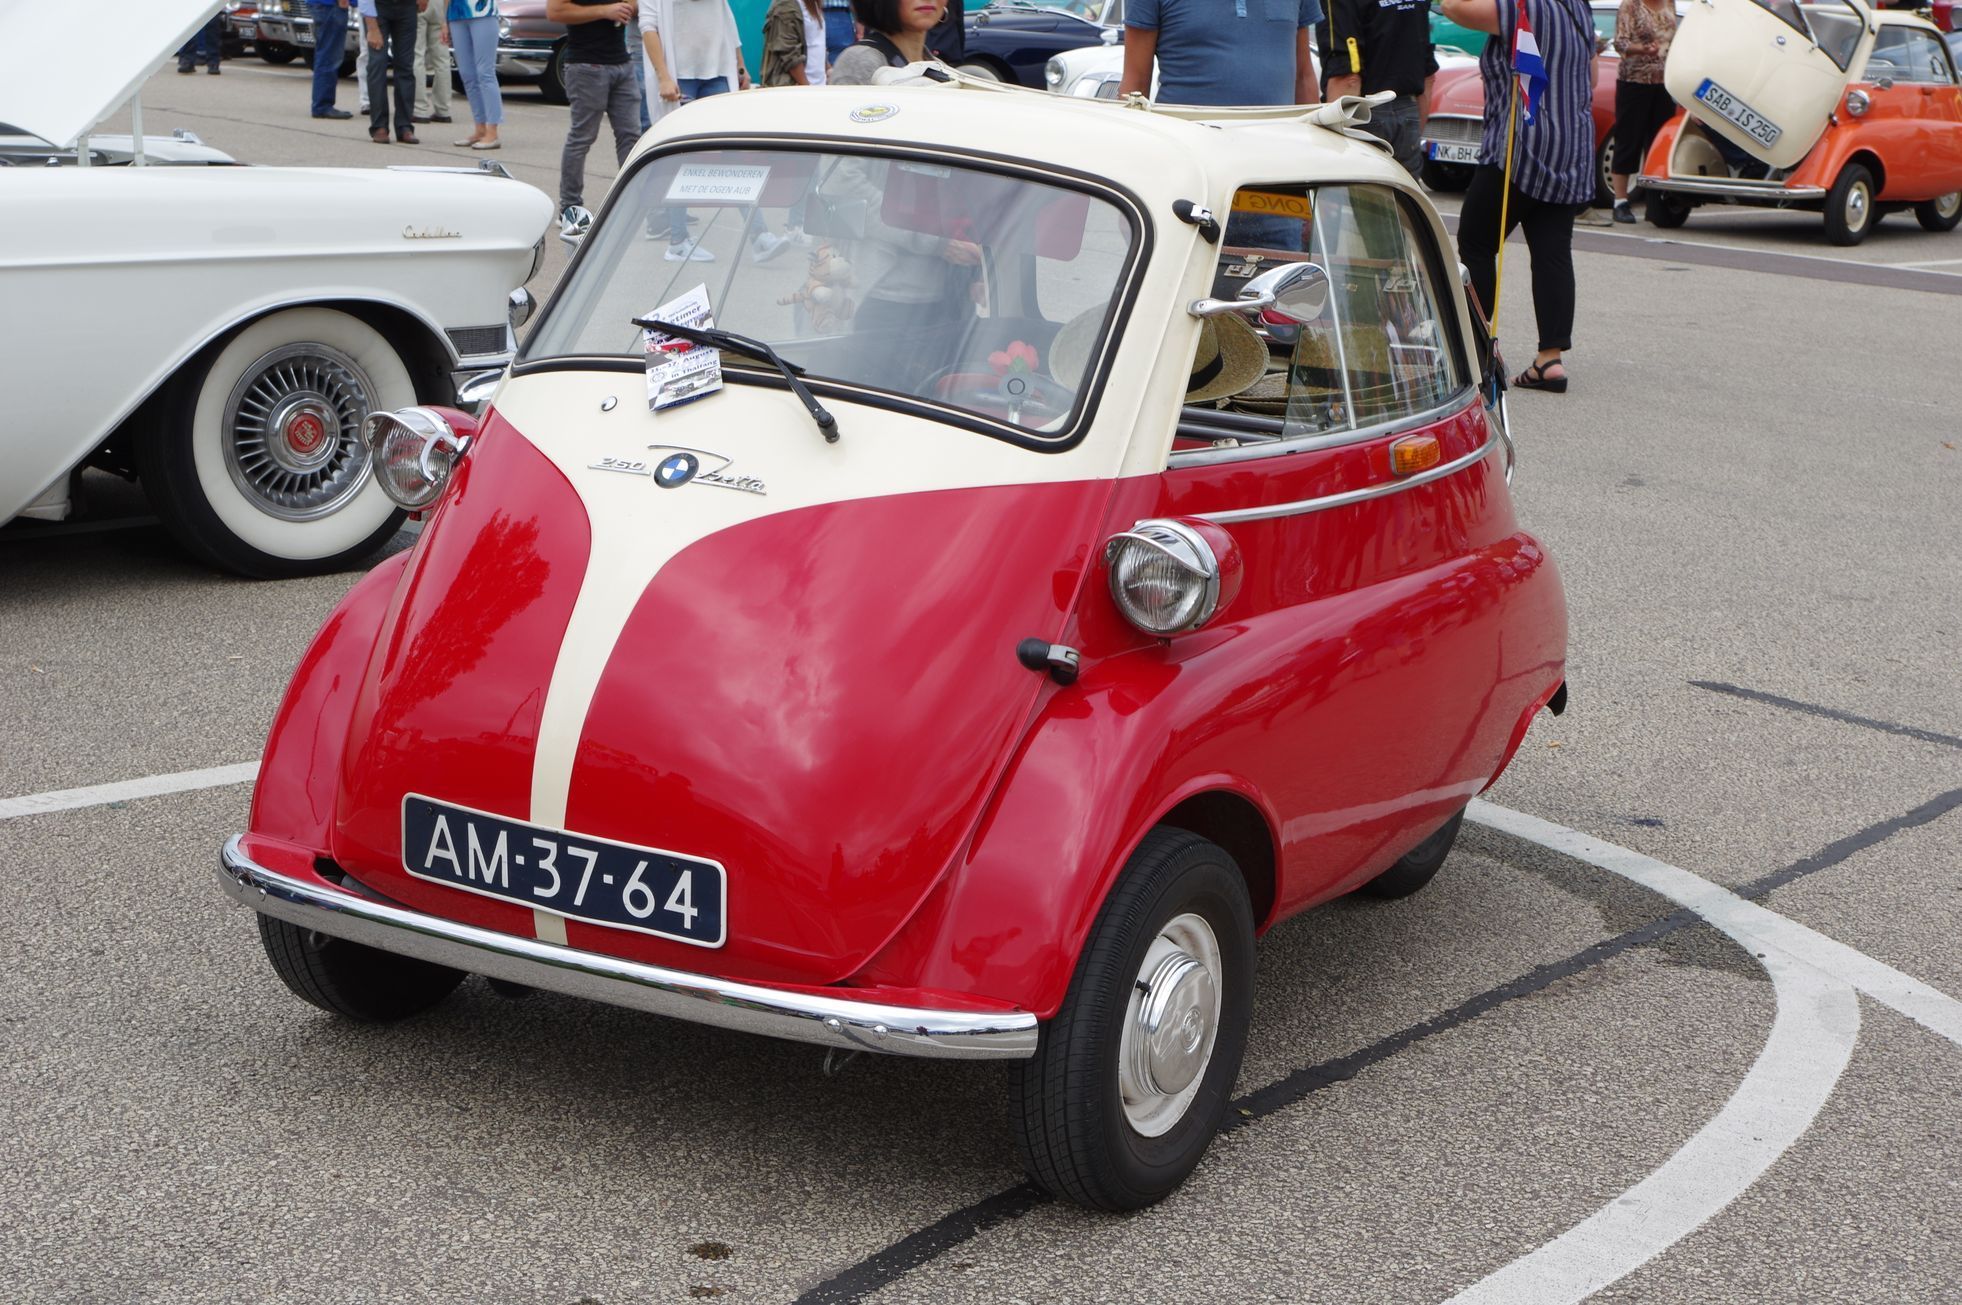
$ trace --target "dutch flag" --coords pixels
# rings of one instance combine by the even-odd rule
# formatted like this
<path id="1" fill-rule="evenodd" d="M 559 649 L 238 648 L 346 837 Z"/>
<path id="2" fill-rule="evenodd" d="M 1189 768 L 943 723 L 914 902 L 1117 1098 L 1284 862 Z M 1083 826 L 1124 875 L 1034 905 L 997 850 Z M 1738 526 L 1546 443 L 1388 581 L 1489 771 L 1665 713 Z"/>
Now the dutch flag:
<path id="1" fill-rule="evenodd" d="M 1515 0 L 1517 14 L 1512 61 L 1512 69 L 1521 82 L 1524 93 L 1524 121 L 1529 124 L 1533 122 L 1539 102 L 1549 83 L 1544 63 L 1530 21 L 1524 0 Z"/>

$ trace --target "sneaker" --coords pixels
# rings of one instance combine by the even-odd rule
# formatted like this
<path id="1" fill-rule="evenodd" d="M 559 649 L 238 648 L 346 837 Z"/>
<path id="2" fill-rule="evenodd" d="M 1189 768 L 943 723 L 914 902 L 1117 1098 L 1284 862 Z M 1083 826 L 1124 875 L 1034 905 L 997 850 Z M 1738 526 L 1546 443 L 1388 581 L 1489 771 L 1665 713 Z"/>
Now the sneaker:
<path id="1" fill-rule="evenodd" d="M 665 255 L 666 261 L 689 262 L 708 262 L 715 261 L 715 254 L 699 247 L 698 241 L 692 239 L 677 245 L 670 245 Z"/>
<path id="2" fill-rule="evenodd" d="M 1613 221 L 1620 224 L 1635 224 L 1637 220 L 1633 213 L 1629 200 L 1620 200 L 1615 203 L 1612 214 Z"/>
<path id="3" fill-rule="evenodd" d="M 567 205 L 560 213 L 561 230 L 560 234 L 562 239 L 582 239 L 591 229 L 593 218 L 591 212 L 580 205 Z"/>
<path id="4" fill-rule="evenodd" d="M 787 235 L 780 235 L 764 230 L 758 232 L 751 244 L 755 262 L 766 264 L 794 244 Z"/>

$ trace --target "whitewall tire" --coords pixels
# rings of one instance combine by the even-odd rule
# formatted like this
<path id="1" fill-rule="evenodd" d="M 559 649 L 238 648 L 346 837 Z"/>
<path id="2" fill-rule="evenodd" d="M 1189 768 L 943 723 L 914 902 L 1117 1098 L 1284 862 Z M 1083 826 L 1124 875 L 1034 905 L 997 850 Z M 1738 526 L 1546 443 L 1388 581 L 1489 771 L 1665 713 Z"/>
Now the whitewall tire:
<path id="1" fill-rule="evenodd" d="M 143 432 L 135 451 L 138 475 L 165 526 L 188 550 L 208 562 L 246 575 L 271 578 L 339 570 L 369 555 L 395 533 L 404 517 L 376 484 L 358 431 L 367 412 L 413 405 L 418 399 L 410 373 L 393 346 L 376 329 L 341 311 L 310 307 L 278 311 L 250 324 L 173 379 L 156 429 Z"/>

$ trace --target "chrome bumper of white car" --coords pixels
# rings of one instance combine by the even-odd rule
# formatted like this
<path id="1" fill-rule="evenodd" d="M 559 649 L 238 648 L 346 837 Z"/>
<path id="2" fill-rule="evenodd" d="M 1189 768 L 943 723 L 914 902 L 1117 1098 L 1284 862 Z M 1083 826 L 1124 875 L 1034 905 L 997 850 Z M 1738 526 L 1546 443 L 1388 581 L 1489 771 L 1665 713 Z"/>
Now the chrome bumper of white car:
<path id="1" fill-rule="evenodd" d="M 234 836 L 221 854 L 219 878 L 226 895 L 258 912 L 333 937 L 528 986 L 722 1028 L 847 1049 L 920 1057 L 962 1059 L 1026 1059 L 1037 1049 L 1038 1021 L 1027 1013 L 992 1014 L 902 1007 L 790 992 L 647 965 L 457 923 L 385 902 L 290 877 L 255 863 Z"/>
<path id="2" fill-rule="evenodd" d="M 1827 193 L 1823 188 L 1811 186 L 1790 186 L 1779 182 L 1729 178 L 1656 176 L 1647 174 L 1637 177 L 1637 185 L 1644 191 L 1675 193 L 1702 197 L 1743 200 L 1759 204 L 1782 205 L 1823 201 Z"/>

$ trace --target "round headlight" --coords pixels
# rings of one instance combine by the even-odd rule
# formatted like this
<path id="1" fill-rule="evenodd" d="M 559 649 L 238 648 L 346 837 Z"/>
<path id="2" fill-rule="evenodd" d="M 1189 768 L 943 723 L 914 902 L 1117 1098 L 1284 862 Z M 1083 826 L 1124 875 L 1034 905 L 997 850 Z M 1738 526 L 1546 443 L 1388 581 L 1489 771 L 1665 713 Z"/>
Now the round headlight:
<path id="1" fill-rule="evenodd" d="M 501 41 L 510 39 L 512 32 L 511 20 L 507 17 L 500 16 L 498 22 L 498 34 Z"/>
<path id="2" fill-rule="evenodd" d="M 1193 529 L 1177 521 L 1153 520 L 1138 523 L 1132 530 L 1113 537 L 1105 547 L 1111 596 L 1127 620 L 1148 634 L 1166 636 L 1198 628 L 1214 615 L 1220 600 L 1220 569 L 1218 559 L 1208 541 Z"/>
<path id="3" fill-rule="evenodd" d="M 1856 117 L 1863 116 L 1870 109 L 1870 98 L 1863 90 L 1853 89 L 1848 92 L 1846 98 L 1846 105 L 1849 115 Z"/>
<path id="4" fill-rule="evenodd" d="M 1062 61 L 1060 57 L 1053 57 L 1045 64 L 1044 75 L 1046 87 L 1054 92 L 1062 83 L 1064 72 Z"/>
<path id="5" fill-rule="evenodd" d="M 424 407 L 411 407 L 392 412 L 372 412 L 363 420 L 362 437 L 370 452 L 376 477 L 385 494 L 401 507 L 412 510 L 425 508 L 440 496 L 456 462 L 469 446 L 469 438 L 458 436 L 442 415 Z"/>

